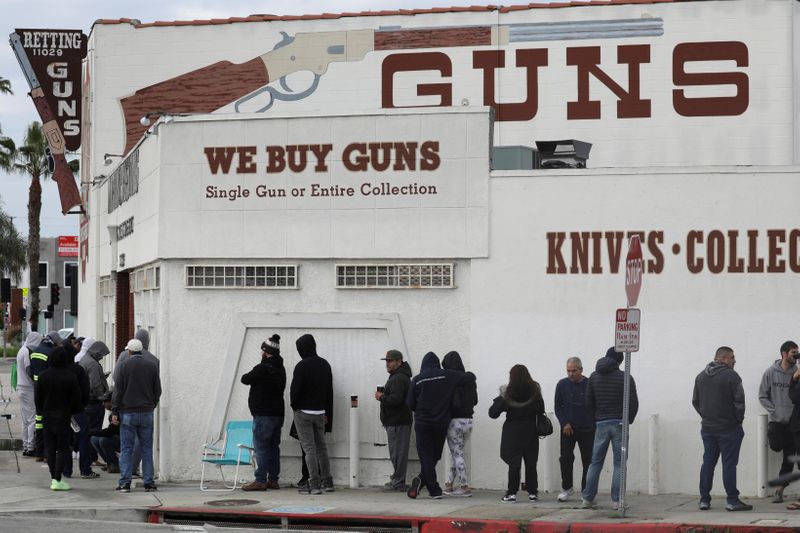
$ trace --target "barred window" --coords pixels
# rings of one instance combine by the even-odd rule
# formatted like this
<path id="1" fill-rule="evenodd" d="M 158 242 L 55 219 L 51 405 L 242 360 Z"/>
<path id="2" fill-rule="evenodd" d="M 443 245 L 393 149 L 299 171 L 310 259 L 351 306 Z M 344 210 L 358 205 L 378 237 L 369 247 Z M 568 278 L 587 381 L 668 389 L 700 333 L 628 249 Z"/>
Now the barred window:
<path id="1" fill-rule="evenodd" d="M 450 263 L 442 264 L 374 264 L 336 265 L 336 288 L 395 288 L 406 289 L 429 288 L 454 288 L 453 276 L 454 264 Z"/>
<path id="2" fill-rule="evenodd" d="M 186 265 L 186 288 L 246 288 L 269 289 L 290 289 L 297 288 L 297 265 Z"/>
<path id="3" fill-rule="evenodd" d="M 132 273 L 130 277 L 130 293 L 139 292 L 149 290 L 160 289 L 160 266 L 149 266 L 137 270 Z"/>

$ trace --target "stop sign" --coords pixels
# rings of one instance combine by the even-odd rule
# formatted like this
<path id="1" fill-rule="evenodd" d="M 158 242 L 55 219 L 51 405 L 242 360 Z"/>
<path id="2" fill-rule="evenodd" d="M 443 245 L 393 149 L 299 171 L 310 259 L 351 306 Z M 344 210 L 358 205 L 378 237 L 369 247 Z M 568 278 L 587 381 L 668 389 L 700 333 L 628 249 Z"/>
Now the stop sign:
<path id="1" fill-rule="evenodd" d="M 636 305 L 641 288 L 643 269 L 643 263 L 640 239 L 638 235 L 630 237 L 628 253 L 626 259 L 626 269 L 625 288 L 627 299 L 628 307 L 632 307 Z"/>

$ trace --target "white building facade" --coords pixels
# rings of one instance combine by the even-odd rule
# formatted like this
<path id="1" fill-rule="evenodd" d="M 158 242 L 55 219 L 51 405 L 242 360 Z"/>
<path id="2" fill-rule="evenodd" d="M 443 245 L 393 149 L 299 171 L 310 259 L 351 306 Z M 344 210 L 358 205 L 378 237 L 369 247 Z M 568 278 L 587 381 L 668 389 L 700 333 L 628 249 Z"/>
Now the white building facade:
<path id="1" fill-rule="evenodd" d="M 159 468 L 167 479 L 199 478 L 199 446 L 230 420 L 250 417 L 240 376 L 258 362 L 260 342 L 277 331 L 289 374 L 298 359 L 293 340 L 309 331 L 334 369 L 335 428 L 330 438 L 336 481 L 348 482 L 350 395 L 359 395 L 361 483 L 380 484 L 391 469 L 372 391 L 386 379 L 380 356 L 391 347 L 404 351 L 416 372 L 423 353 L 457 350 L 478 378 L 479 397 L 470 452 L 474 487 L 501 488 L 506 470 L 499 457 L 500 422 L 488 419 L 487 409 L 512 365 L 523 362 L 542 386 L 548 410 L 568 356 L 581 356 L 587 375 L 613 341 L 614 311 L 625 305 L 624 262 L 629 236 L 641 235 L 646 269 L 641 296 L 642 342 L 632 364 L 642 406 L 631 433 L 628 488 L 640 492 L 695 492 L 702 452 L 698 417 L 690 405 L 694 378 L 721 344 L 734 347 L 748 402 L 739 478 L 743 495 L 760 493 L 763 459 L 776 474 L 779 460 L 763 453 L 757 391 L 762 372 L 777 358 L 781 342 L 797 336 L 792 311 L 800 268 L 800 227 L 794 217 L 798 166 L 797 61 L 798 4 L 787 0 L 671 2 L 536 9 L 476 8 L 300 19 L 264 16 L 180 24 L 101 21 L 93 26 L 84 75 L 83 193 L 88 213 L 81 222 L 80 330 L 119 346 L 139 327 L 150 329 L 154 351 L 161 359 L 164 394 L 159 415 Z M 593 144 L 587 168 L 491 170 L 492 147 L 574 138 Z M 547 438 L 539 458 L 540 490 L 558 489 L 557 437 Z M 299 448 L 288 436 L 289 416 L 284 431 L 284 479 L 297 474 Z"/>

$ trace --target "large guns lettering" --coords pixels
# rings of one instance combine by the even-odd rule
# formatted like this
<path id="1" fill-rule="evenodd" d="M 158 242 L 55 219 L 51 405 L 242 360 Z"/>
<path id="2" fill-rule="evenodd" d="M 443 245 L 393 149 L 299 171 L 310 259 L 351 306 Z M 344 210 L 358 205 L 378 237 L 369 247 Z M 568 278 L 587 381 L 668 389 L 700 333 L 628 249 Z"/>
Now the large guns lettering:
<path id="1" fill-rule="evenodd" d="M 284 81 L 287 75 L 301 71 L 311 71 L 315 77 L 311 87 L 301 93 L 280 93 L 273 88 L 268 89 L 272 99 L 297 100 L 309 95 L 316 88 L 319 77 L 325 73 L 330 63 L 361 61 L 368 52 L 407 49 L 494 46 L 501 46 L 513 42 L 645 36 L 663 35 L 663 19 L 652 18 L 597 21 L 576 21 L 565 23 L 541 23 L 408 29 L 353 30 L 332 32 L 298 33 L 292 37 L 286 36 L 273 50 L 246 62 L 237 64 L 221 61 L 141 89 L 121 100 L 126 132 L 125 154 L 130 151 L 147 129 L 139 120 L 146 115 L 163 114 L 210 113 L 233 102 L 246 100 L 250 95 L 278 79 L 286 89 Z"/>
<path id="2" fill-rule="evenodd" d="M 27 54 L 17 33 L 12 33 L 10 37 L 11 45 L 31 90 L 30 95 L 36 107 L 42 122 L 43 133 L 47 141 L 54 164 L 52 177 L 58 186 L 62 210 L 62 214 L 67 214 L 73 206 L 82 206 L 80 194 L 72 171 L 65 158 L 66 141 L 52 111 L 45 98 L 44 92 L 27 56 Z"/>

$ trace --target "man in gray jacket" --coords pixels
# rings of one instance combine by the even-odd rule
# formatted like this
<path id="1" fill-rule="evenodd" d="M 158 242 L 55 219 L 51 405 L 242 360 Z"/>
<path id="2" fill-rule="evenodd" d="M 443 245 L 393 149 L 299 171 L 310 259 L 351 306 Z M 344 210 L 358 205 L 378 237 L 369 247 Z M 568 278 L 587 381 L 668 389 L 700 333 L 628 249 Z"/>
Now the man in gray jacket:
<path id="1" fill-rule="evenodd" d="M 798 345 L 792 341 L 785 341 L 780 348 L 781 358 L 773 363 L 763 374 L 759 389 L 759 401 L 767 412 L 769 418 L 767 435 L 770 448 L 774 451 L 783 453 L 783 459 L 779 472 L 779 476 L 790 473 L 794 468 L 794 462 L 788 459 L 795 454 L 794 439 L 789 427 L 790 420 L 794 406 L 789 397 L 788 392 L 792 377 L 796 369 L 796 361 L 798 354 Z M 774 503 L 783 503 L 783 492 L 786 486 L 781 486 L 777 490 Z"/>
<path id="2" fill-rule="evenodd" d="M 701 467 L 699 489 L 700 493 L 699 510 L 706 510 L 710 508 L 711 494 L 715 467 L 721 455 L 723 484 L 727 495 L 726 511 L 752 511 L 752 506 L 740 501 L 737 487 L 736 472 L 741 445 L 744 435 L 742 424 L 745 412 L 745 397 L 740 376 L 733 370 L 736 360 L 733 349 L 725 345 L 717 349 L 714 360 L 696 377 L 693 394 L 692 404 L 702 419 L 701 434 L 704 447 L 703 462 Z"/>
<path id="3" fill-rule="evenodd" d="M 89 427 L 89 431 L 99 431 L 102 427 L 105 414 L 105 409 L 101 400 L 109 389 L 106 377 L 100 362 L 110 351 L 106 344 L 100 341 L 94 341 L 88 348 L 84 357 L 77 362 L 85 371 L 89 381 L 89 402 L 85 410 L 88 419 Z"/>

